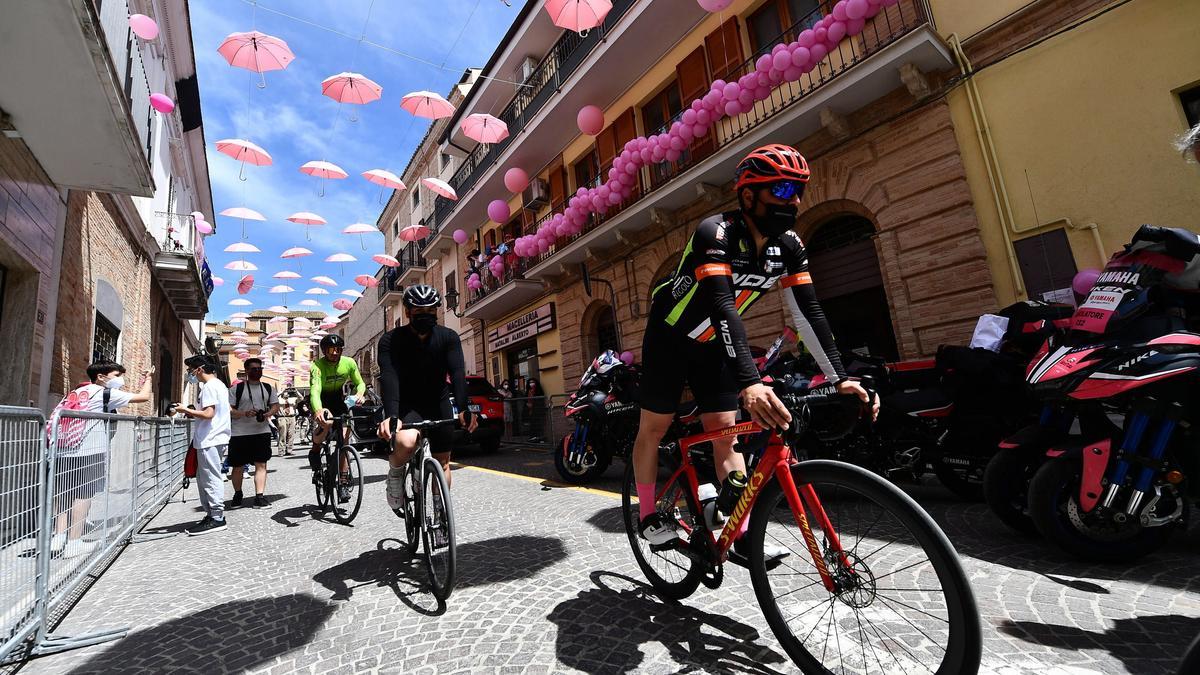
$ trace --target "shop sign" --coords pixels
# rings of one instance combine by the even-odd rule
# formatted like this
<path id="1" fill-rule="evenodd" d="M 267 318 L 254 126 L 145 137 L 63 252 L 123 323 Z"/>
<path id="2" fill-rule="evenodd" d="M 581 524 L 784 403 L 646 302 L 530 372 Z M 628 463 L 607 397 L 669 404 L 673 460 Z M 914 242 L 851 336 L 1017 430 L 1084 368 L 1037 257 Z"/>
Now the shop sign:
<path id="1" fill-rule="evenodd" d="M 489 351 L 495 352 L 508 346 L 539 334 L 553 329 L 555 325 L 554 303 L 550 302 L 537 308 L 489 331 L 488 335 Z"/>

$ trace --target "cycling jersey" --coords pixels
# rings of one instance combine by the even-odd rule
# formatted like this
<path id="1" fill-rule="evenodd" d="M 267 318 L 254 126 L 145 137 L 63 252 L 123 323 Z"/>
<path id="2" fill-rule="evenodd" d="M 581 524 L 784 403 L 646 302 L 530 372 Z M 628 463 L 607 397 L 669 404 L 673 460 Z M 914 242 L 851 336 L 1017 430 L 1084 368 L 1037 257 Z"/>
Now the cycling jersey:
<path id="1" fill-rule="evenodd" d="M 443 326 L 434 326 L 429 336 L 424 340 L 407 324 L 384 334 L 379 343 L 378 354 L 384 411 L 388 417 L 402 417 L 414 410 L 426 419 L 445 418 L 449 411 L 448 398 L 452 384 L 455 401 L 461 410 L 466 410 L 468 403 L 464 360 L 460 338 L 456 332 Z"/>
<path id="2" fill-rule="evenodd" d="M 828 379 L 834 383 L 843 379 L 845 374 L 829 325 L 815 295 L 808 269 L 807 255 L 799 236 L 790 230 L 766 241 L 761 256 L 756 250 L 751 232 L 741 213 L 737 211 L 710 217 L 702 221 L 689 241 L 676 272 L 654 288 L 649 320 L 651 325 L 660 325 L 700 343 L 714 342 L 724 348 L 719 351 L 731 365 L 738 387 L 743 388 L 760 382 L 740 316 L 777 283 L 791 292 L 785 293 L 784 302 L 792 317 L 797 333 Z"/>
<path id="3" fill-rule="evenodd" d="M 323 404 L 323 400 L 330 403 L 341 400 L 344 385 L 349 381 L 356 385 L 356 396 L 362 396 L 366 390 L 366 385 L 354 360 L 343 355 L 335 365 L 322 356 L 312 362 L 310 370 L 310 390 L 309 401 L 314 411 L 324 408 L 331 408 L 331 405 Z"/>

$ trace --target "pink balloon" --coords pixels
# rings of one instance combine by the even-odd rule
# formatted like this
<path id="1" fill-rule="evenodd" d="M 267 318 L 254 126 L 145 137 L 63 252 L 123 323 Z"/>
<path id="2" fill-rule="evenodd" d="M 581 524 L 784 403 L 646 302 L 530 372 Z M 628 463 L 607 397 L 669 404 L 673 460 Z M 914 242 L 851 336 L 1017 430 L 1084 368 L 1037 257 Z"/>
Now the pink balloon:
<path id="1" fill-rule="evenodd" d="M 797 46 L 791 55 L 791 65 L 798 68 L 803 68 L 811 59 L 811 54 L 809 49 L 801 46 Z"/>
<path id="2" fill-rule="evenodd" d="M 455 242 L 459 244 L 465 244 L 468 239 L 468 235 L 463 229 L 457 229 L 452 233 L 452 237 Z"/>
<path id="3" fill-rule="evenodd" d="M 800 33 L 797 39 L 797 44 L 802 47 L 809 48 L 816 42 L 814 32 L 810 29 L 806 29 Z"/>
<path id="4" fill-rule="evenodd" d="M 506 188 L 511 192 L 516 193 L 521 192 L 529 185 L 529 176 L 524 170 L 518 167 L 514 167 L 507 170 L 504 175 L 503 181 Z"/>
<path id="5" fill-rule="evenodd" d="M 782 71 L 791 65 L 791 55 L 785 50 L 781 50 L 773 55 L 772 64 L 774 69 Z"/>
<path id="6" fill-rule="evenodd" d="M 841 41 L 847 35 L 847 24 L 841 21 L 836 21 L 829 28 L 827 37 L 831 42 L 836 43 Z"/>
<path id="7" fill-rule="evenodd" d="M 848 18 L 847 9 L 847 2 L 844 0 L 835 5 L 832 12 L 832 15 L 836 21 L 843 22 Z"/>
<path id="8" fill-rule="evenodd" d="M 159 32 L 158 26 L 154 20 L 147 16 L 142 14 L 134 14 L 129 17 L 129 25 L 133 33 L 143 40 L 153 40 L 158 36 Z"/>
<path id="9" fill-rule="evenodd" d="M 157 111 L 164 114 L 171 114 L 175 108 L 175 103 L 171 98 L 161 93 L 154 93 L 149 96 L 151 106 Z"/>
<path id="10" fill-rule="evenodd" d="M 620 360 L 626 365 L 631 365 L 634 361 L 634 354 L 629 351 L 624 351 L 619 356 Z"/>
<path id="11" fill-rule="evenodd" d="M 1085 269 L 1078 272 L 1074 277 L 1072 283 L 1072 289 L 1077 296 L 1083 297 L 1087 296 L 1091 288 L 1102 271 L 1095 269 Z"/>
<path id="12" fill-rule="evenodd" d="M 580 109 L 577 115 L 577 124 L 582 133 L 592 136 L 598 135 L 604 129 L 604 115 L 602 110 L 598 106 L 592 105 L 587 105 Z"/>
<path id="13" fill-rule="evenodd" d="M 823 60 L 828 53 L 827 47 L 823 44 L 815 44 L 810 50 L 812 59 L 811 63 L 815 64 Z"/>
<path id="14" fill-rule="evenodd" d="M 852 20 L 857 19 L 862 19 L 866 14 L 869 9 L 869 3 L 865 0 L 849 0 L 846 4 L 846 14 L 848 18 Z"/>
<path id="15" fill-rule="evenodd" d="M 740 85 L 734 81 L 730 83 L 726 84 L 722 91 L 723 98 L 727 101 L 736 100 L 740 93 Z"/>
<path id="16" fill-rule="evenodd" d="M 768 54 L 763 54 L 756 62 L 756 70 L 760 73 L 765 73 L 769 71 L 772 66 L 772 56 Z"/>
<path id="17" fill-rule="evenodd" d="M 697 123 L 701 125 L 708 125 L 711 121 L 711 113 L 707 110 L 702 110 L 697 112 L 696 119 Z"/>
<path id="18" fill-rule="evenodd" d="M 665 156 L 666 160 L 673 162 L 678 161 L 680 158 L 682 153 L 678 150 L 673 149 L 666 151 Z"/>
<path id="19" fill-rule="evenodd" d="M 508 220 L 511 214 L 508 204 L 503 200 L 498 199 L 490 202 L 487 207 L 487 213 L 489 218 L 498 223 L 503 223 Z"/>
<path id="20" fill-rule="evenodd" d="M 692 132 L 693 138 L 703 137 L 707 132 L 707 125 L 697 124 L 692 128 Z"/>
<path id="21" fill-rule="evenodd" d="M 208 235 L 213 233 L 213 229 L 212 225 L 203 220 L 199 220 L 195 222 L 196 229 L 202 234 Z"/>
<path id="22" fill-rule="evenodd" d="M 659 147 L 655 147 L 651 154 L 651 161 L 655 163 L 661 163 L 665 158 L 665 151 Z M 732 102 L 730 105 L 734 105 Z"/>
<path id="23" fill-rule="evenodd" d="M 860 18 L 856 19 L 852 19 L 847 22 L 847 33 L 852 36 L 860 34 L 863 30 L 865 26 L 866 20 L 865 18 Z"/>
<path id="24" fill-rule="evenodd" d="M 785 81 L 792 82 L 798 81 L 805 72 L 803 69 L 795 66 L 789 66 L 784 72 L 783 76 Z"/>
<path id="25" fill-rule="evenodd" d="M 619 204 L 622 200 L 622 195 L 615 191 L 609 194 L 607 200 L 610 205 L 615 205 Z"/>
<path id="26" fill-rule="evenodd" d="M 828 30 L 822 26 L 815 29 L 813 33 L 815 44 L 824 44 L 827 40 L 828 34 L 827 36 Z"/>
<path id="27" fill-rule="evenodd" d="M 704 9 L 709 12 L 717 12 L 722 11 L 727 8 L 732 4 L 733 0 L 697 0 L 698 4 Z"/>
<path id="28" fill-rule="evenodd" d="M 749 110 L 754 101 L 754 96 L 751 90 L 746 89 L 741 92 L 738 101 L 744 110 Z"/>
<path id="29" fill-rule="evenodd" d="M 728 116 L 732 117 L 741 114 L 742 110 L 740 102 L 735 101 L 731 101 L 725 104 L 725 111 Z"/>
<path id="30" fill-rule="evenodd" d="M 687 145 L 681 137 L 673 137 L 670 142 L 668 150 L 672 150 L 679 151 L 683 150 Z"/>

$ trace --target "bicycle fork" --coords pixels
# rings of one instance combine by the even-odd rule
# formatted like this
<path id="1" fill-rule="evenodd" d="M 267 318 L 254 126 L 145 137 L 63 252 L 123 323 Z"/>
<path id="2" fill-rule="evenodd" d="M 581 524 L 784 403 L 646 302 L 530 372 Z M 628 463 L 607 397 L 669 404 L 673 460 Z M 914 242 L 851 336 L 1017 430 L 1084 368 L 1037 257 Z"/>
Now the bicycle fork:
<path id="1" fill-rule="evenodd" d="M 853 567 L 841 544 L 840 540 L 820 502 L 819 498 L 810 483 L 797 487 L 791 473 L 789 463 L 781 461 L 775 467 L 775 473 L 796 521 L 800 528 L 806 544 L 815 565 L 828 592 L 835 593 L 839 591 L 837 584 L 826 563 L 826 559 L 812 531 L 807 512 L 812 513 L 818 524 L 827 537 L 827 548 L 836 555 L 844 570 L 854 575 Z"/>

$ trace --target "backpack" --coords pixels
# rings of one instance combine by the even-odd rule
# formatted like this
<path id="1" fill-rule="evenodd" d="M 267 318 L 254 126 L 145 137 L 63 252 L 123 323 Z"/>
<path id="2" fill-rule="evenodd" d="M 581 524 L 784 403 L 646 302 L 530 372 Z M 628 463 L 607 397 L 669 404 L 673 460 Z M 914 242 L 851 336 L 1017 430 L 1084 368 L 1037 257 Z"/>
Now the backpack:
<path id="1" fill-rule="evenodd" d="M 246 381 L 242 381 L 237 383 L 235 390 L 235 399 L 234 408 L 239 408 L 243 392 L 245 388 Z M 265 387 L 265 398 L 264 405 L 268 405 L 273 392 L 271 385 L 264 382 L 260 384 Z"/>
<path id="2" fill-rule="evenodd" d="M 59 418 L 58 423 L 57 443 L 59 448 L 66 448 L 75 447 L 81 444 L 90 421 L 86 419 L 72 418 L 63 419 Z M 66 411 L 85 411 L 90 397 L 83 386 L 66 395 L 54 409 L 51 420 L 46 425 L 46 441 L 48 446 L 53 436 L 53 416 Z M 107 413 L 111 397 L 111 391 L 106 386 L 103 391 L 103 403 L 102 412 Z"/>

